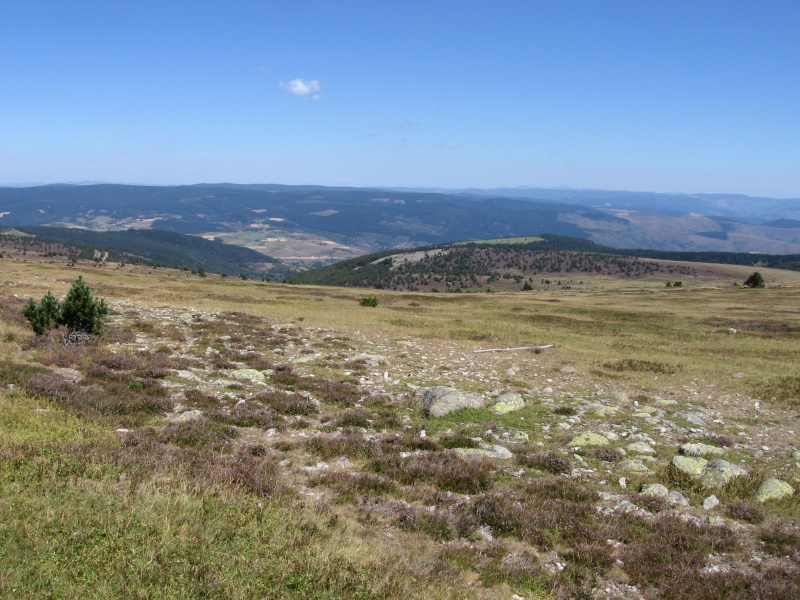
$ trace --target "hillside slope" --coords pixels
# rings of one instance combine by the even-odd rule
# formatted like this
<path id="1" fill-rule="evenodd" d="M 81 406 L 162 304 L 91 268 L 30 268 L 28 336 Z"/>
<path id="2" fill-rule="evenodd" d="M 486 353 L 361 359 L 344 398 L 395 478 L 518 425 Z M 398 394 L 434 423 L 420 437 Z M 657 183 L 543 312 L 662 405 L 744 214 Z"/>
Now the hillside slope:
<path id="1" fill-rule="evenodd" d="M 175 267 L 180 269 L 199 270 L 230 275 L 246 275 L 280 277 L 290 272 L 275 259 L 247 248 L 214 242 L 199 237 L 184 235 L 166 231 L 146 230 L 133 230 L 109 232 L 39 226 L 35 227 L 17 227 L 13 231 L 25 233 L 30 237 L 4 235 L 4 230 L 0 229 L 3 246 L 24 250 L 37 250 L 51 255 L 57 254 L 74 259 L 93 260 L 96 256 L 95 252 L 112 261 Z"/>
<path id="2" fill-rule="evenodd" d="M 620 250 L 575 238 L 544 234 L 537 241 L 489 240 L 433 246 L 401 251 L 388 251 L 372 254 L 289 276 L 286 281 L 293 283 L 417 291 L 458 291 L 488 289 L 547 287 L 551 285 L 581 285 L 588 276 L 602 275 L 632 280 L 659 276 L 669 280 L 695 274 L 710 267 L 694 263 L 731 264 L 800 270 L 800 255 L 787 256 L 757 255 L 742 253 L 698 252 L 675 252 L 648 250 Z"/>

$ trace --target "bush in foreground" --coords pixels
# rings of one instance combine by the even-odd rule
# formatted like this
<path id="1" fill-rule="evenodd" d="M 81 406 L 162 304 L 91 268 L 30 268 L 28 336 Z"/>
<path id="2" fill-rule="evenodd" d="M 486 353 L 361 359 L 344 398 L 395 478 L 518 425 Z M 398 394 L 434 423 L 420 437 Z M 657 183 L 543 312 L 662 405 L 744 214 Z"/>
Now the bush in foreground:
<path id="1" fill-rule="evenodd" d="M 88 285 L 79 276 L 61 304 L 49 290 L 38 305 L 32 298 L 23 308 L 23 316 L 27 319 L 36 335 L 42 335 L 55 329 L 60 325 L 64 326 L 72 333 L 80 332 L 90 335 L 102 335 L 104 328 L 104 321 L 109 309 L 104 300 L 94 298 Z"/>

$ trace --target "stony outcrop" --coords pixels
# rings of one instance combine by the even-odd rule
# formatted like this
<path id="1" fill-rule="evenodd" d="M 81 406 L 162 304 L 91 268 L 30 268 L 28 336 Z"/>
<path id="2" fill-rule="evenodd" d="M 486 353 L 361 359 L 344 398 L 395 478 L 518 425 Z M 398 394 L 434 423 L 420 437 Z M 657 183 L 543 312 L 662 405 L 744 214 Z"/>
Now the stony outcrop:
<path id="1" fill-rule="evenodd" d="M 525 403 L 521 395 L 517 393 L 508 393 L 502 395 L 489 405 L 488 409 L 496 414 L 506 414 L 521 409 L 525 407 Z"/>
<path id="2" fill-rule="evenodd" d="M 478 394 L 465 392 L 449 386 L 435 386 L 425 390 L 421 398 L 420 402 L 424 415 L 432 417 L 441 417 L 458 410 L 466 408 L 483 408 L 484 404 L 483 398 Z"/>
<path id="3" fill-rule="evenodd" d="M 780 500 L 794 496 L 795 490 L 787 482 L 774 478 L 770 478 L 763 481 L 756 492 L 755 500 L 760 503 Z"/>

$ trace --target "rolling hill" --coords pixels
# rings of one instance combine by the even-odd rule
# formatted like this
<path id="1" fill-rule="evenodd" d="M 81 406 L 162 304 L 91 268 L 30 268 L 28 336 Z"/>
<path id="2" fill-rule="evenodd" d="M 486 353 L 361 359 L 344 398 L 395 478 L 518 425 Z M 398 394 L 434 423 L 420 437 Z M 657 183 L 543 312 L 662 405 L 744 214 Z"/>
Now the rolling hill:
<path id="1" fill-rule="evenodd" d="M 800 255 L 758 255 L 743 253 L 699 252 L 677 252 L 646 250 L 620 250 L 582 239 L 544 234 L 538 238 L 488 240 L 430 246 L 410 250 L 380 252 L 292 275 L 285 280 L 291 283 L 360 287 L 413 291 L 441 291 L 456 292 L 495 289 L 546 288 L 551 285 L 566 286 L 583 285 L 583 280 L 591 276 L 602 275 L 633 280 L 660 276 L 669 281 L 708 270 L 708 263 L 767 267 L 800 270 Z"/>

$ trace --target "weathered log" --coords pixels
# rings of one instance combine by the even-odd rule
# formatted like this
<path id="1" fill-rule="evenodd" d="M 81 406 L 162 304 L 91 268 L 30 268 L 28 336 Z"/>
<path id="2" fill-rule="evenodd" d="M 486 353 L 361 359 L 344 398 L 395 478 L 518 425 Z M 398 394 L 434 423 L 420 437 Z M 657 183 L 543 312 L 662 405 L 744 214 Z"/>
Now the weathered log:
<path id="1" fill-rule="evenodd" d="M 531 350 L 537 352 L 550 348 L 554 348 L 555 344 L 547 344 L 549 345 L 535 346 L 527 346 L 508 348 L 503 348 L 483 349 L 475 350 L 476 353 L 493 352 L 504 352 L 522 350 Z"/>

